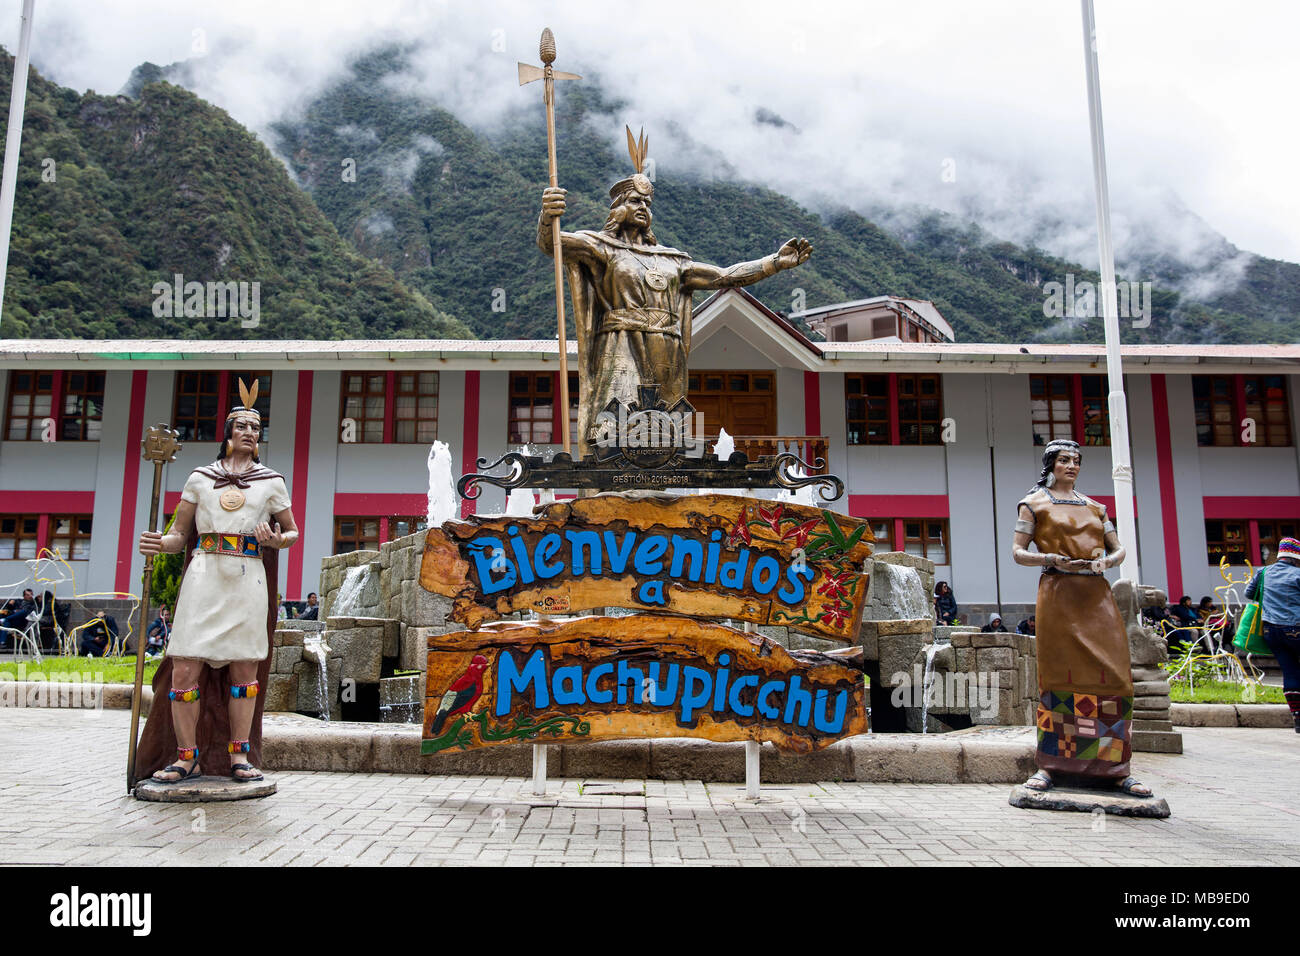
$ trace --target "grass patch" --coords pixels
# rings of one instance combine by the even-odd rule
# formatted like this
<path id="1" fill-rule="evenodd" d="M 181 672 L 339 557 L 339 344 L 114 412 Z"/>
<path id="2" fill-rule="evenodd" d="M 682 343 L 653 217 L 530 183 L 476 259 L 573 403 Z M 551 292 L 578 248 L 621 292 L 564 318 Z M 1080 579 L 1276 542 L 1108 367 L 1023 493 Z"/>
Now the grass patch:
<path id="1" fill-rule="evenodd" d="M 1210 680 L 1204 681 L 1197 680 L 1193 691 L 1189 691 L 1186 682 L 1171 682 L 1170 687 L 1171 702 L 1180 703 L 1277 704 L 1286 703 L 1281 687 L 1261 685 L 1255 685 L 1251 688 L 1231 682 Z M 1253 689 L 1254 699 L 1247 699 L 1243 693 Z"/>
<path id="2" fill-rule="evenodd" d="M 0 670 L 16 679 L 31 679 L 33 675 L 41 674 L 45 680 L 51 679 L 51 675 L 68 674 L 78 674 L 83 684 L 90 681 L 112 684 L 133 684 L 135 672 L 135 660 L 134 656 L 114 657 L 69 657 L 47 656 L 38 663 L 31 660 L 7 661 L 0 665 Z M 145 661 L 144 684 L 149 686 L 161 660 Z"/>

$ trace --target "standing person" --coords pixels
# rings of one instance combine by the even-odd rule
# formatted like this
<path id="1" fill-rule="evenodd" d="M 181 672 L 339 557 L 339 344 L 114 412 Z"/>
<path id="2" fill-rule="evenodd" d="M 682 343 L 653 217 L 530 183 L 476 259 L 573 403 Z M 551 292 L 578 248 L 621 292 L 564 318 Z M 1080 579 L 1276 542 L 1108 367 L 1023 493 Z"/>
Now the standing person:
<path id="1" fill-rule="evenodd" d="M 219 460 L 195 470 L 188 478 L 169 533 L 143 532 L 138 546 L 143 554 L 178 553 L 192 547 L 180 588 L 172 637 L 166 658 L 154 678 L 155 700 L 166 691 L 171 707 L 153 707 L 137 755 L 137 772 L 167 784 L 200 774 L 203 762 L 210 767 L 228 755 L 230 776 L 237 781 L 259 780 L 261 706 L 259 688 L 269 673 L 270 635 L 274 627 L 275 554 L 295 542 L 298 534 L 283 476 L 260 465 L 258 451 L 262 420 L 254 407 L 258 385 L 250 391 L 239 381 L 242 404 L 228 415 Z M 166 751 L 174 746 L 176 759 L 170 763 Z"/>
<path id="2" fill-rule="evenodd" d="M 981 628 L 981 632 L 986 633 L 1008 633 L 1006 628 L 1003 624 L 1000 615 L 993 615 L 987 624 Z"/>
<path id="3" fill-rule="evenodd" d="M 1128 639 L 1124 623 L 1103 572 L 1122 562 L 1125 552 L 1103 506 L 1075 491 L 1082 460 L 1077 442 L 1053 439 L 1043 451 L 1043 468 L 1035 487 L 1020 503 L 1012 553 L 1016 564 L 1041 567 L 1035 615 L 1045 623 L 1036 638 L 1040 701 L 1037 713 L 1037 771 L 1023 786 L 1036 790 L 1051 790 L 1057 773 L 1081 777 L 1134 796 L 1149 797 L 1152 792 L 1129 774 L 1133 696 Z M 1038 552 L 1027 550 L 1032 540 Z"/>
<path id="4" fill-rule="evenodd" d="M 947 582 L 940 581 L 936 586 L 935 593 L 935 605 L 937 622 L 941 625 L 951 625 L 955 624 L 958 611 L 955 595 Z"/>
<path id="5" fill-rule="evenodd" d="M 1245 591 L 1247 600 L 1257 600 L 1262 576 L 1264 594 L 1260 609 L 1263 622 L 1263 636 L 1283 671 L 1283 691 L 1291 713 L 1296 732 L 1300 734 L 1300 540 L 1288 536 L 1279 541 L 1275 563 L 1256 572 Z"/>
<path id="6" fill-rule="evenodd" d="M 319 605 L 318 596 L 314 591 L 308 594 L 306 601 L 307 606 L 299 617 L 300 620 L 318 620 L 319 610 Z"/>
<path id="7" fill-rule="evenodd" d="M 1031 615 L 1017 624 L 1016 633 L 1029 636 L 1036 636 L 1036 617 Z"/>

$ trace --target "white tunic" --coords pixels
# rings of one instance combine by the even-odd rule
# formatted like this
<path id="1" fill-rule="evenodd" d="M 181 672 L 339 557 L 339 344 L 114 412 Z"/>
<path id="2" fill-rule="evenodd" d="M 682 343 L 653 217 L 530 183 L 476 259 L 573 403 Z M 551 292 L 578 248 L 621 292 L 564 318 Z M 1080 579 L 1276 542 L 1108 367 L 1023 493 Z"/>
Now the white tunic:
<path id="1" fill-rule="evenodd" d="M 202 660 L 217 668 L 234 661 L 262 661 L 268 654 L 268 596 L 263 559 L 205 552 L 196 549 L 182 580 L 174 617 L 174 627 L 167 653 L 171 657 Z M 223 510 L 218 499 L 223 490 L 214 489 L 214 479 L 196 470 L 189 476 L 181 498 L 196 505 L 195 524 L 197 533 L 253 534 L 256 525 L 291 507 L 283 477 L 278 476 L 248 482 L 248 488 L 238 489 L 246 496 L 243 505 L 234 512 Z"/>

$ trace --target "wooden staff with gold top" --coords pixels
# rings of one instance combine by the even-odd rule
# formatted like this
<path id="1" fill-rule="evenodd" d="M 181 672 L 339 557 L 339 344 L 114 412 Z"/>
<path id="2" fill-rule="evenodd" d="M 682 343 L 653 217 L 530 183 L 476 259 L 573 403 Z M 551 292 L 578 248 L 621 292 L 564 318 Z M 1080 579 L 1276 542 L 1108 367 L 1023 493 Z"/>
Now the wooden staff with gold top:
<path id="1" fill-rule="evenodd" d="M 555 35 L 546 27 L 541 35 L 539 55 L 545 67 L 541 68 L 518 62 L 518 78 L 521 86 L 539 79 L 544 80 L 544 100 L 546 112 L 550 187 L 558 187 L 554 106 L 554 80 L 581 80 L 580 75 L 553 70 L 552 64 L 556 57 Z M 552 221 L 553 256 L 555 277 L 560 371 L 559 394 L 562 441 L 565 453 L 571 453 L 567 348 L 560 219 L 556 217 Z"/>
<path id="2" fill-rule="evenodd" d="M 131 722 L 127 774 L 128 794 L 132 791 L 137 779 L 135 770 L 147 635 L 153 562 L 153 555 L 145 555 L 137 635 L 136 664 L 131 709 Z M 178 433 L 166 424 L 158 424 L 148 429 L 142 443 L 143 460 L 154 464 L 154 471 L 148 530 L 157 531 L 161 493 L 163 465 L 174 460 L 182 446 L 178 440 Z"/>

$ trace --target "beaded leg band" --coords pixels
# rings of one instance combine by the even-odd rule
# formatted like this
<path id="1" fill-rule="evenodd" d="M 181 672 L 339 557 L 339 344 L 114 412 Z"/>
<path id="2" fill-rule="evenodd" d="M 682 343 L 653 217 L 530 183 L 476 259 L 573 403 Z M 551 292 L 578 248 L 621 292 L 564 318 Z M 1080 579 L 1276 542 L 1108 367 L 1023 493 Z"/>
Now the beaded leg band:
<path id="1" fill-rule="evenodd" d="M 231 740 L 228 745 L 228 753 L 232 754 L 241 753 L 249 753 L 251 749 L 249 740 Z"/>
<path id="2" fill-rule="evenodd" d="M 177 747 L 178 760 L 183 760 L 187 761 L 196 759 L 198 754 L 197 747 Z"/>
<path id="3" fill-rule="evenodd" d="M 195 685 L 186 689 L 180 689 L 174 688 L 168 692 L 169 699 L 173 701 L 189 702 L 196 701 L 200 698 L 199 686 Z"/>
<path id="4" fill-rule="evenodd" d="M 253 698 L 257 696 L 259 686 L 259 682 L 255 680 L 254 681 L 243 683 L 232 684 L 230 689 L 232 698 Z"/>

